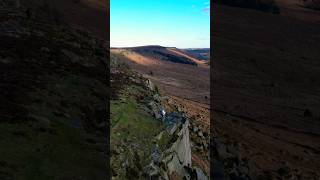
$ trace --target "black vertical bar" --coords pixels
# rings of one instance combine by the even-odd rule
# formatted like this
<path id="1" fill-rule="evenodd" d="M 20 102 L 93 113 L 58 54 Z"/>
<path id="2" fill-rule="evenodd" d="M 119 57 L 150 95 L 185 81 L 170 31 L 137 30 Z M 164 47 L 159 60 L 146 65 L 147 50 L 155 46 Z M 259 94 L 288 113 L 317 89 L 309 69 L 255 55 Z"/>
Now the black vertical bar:
<path id="1" fill-rule="evenodd" d="M 107 138 L 106 155 L 106 164 L 107 178 L 105 179 L 111 179 L 111 174 L 110 176 L 111 171 L 110 164 L 110 141 L 110 91 L 108 92 L 108 96 L 106 100 L 107 113 L 106 118 L 107 121 L 106 126 L 107 133 L 106 134 Z M 107 46 L 107 51 L 109 51 L 107 54 L 107 63 L 106 76 L 107 84 L 110 90 L 110 1 L 111 0 L 106 0 L 106 5 L 107 3 L 106 10 L 106 20 L 107 28 L 105 32 L 106 32 Z"/>

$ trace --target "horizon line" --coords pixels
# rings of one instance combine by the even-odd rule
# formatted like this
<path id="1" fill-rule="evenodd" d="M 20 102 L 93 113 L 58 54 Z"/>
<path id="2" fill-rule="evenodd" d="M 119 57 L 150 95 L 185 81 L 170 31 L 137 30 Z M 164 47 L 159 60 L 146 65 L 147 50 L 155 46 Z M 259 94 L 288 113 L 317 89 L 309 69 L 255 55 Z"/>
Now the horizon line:
<path id="1" fill-rule="evenodd" d="M 129 48 L 144 47 L 157 46 L 167 48 L 171 48 L 186 49 L 210 49 L 210 47 L 182 47 L 170 46 L 154 45 L 139 45 L 135 46 L 110 46 L 110 48 Z"/>

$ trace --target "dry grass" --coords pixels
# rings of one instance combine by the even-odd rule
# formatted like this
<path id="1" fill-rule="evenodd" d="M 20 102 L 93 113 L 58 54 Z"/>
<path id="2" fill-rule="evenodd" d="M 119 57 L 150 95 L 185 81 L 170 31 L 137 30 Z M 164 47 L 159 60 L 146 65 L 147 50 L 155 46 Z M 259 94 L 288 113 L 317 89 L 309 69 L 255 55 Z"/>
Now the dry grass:
<path id="1" fill-rule="evenodd" d="M 129 52 L 126 50 L 111 50 L 115 53 L 121 54 L 126 57 L 130 66 L 135 70 L 141 73 L 146 77 L 150 79 L 160 86 L 160 89 L 165 92 L 169 95 L 175 96 L 190 100 L 204 104 L 210 104 L 210 92 L 209 94 L 210 86 L 210 71 L 209 66 L 204 65 L 200 66 L 196 66 L 176 63 L 154 59 L 147 57 L 142 54 L 138 54 L 133 52 Z M 153 75 L 149 75 L 151 70 Z"/>

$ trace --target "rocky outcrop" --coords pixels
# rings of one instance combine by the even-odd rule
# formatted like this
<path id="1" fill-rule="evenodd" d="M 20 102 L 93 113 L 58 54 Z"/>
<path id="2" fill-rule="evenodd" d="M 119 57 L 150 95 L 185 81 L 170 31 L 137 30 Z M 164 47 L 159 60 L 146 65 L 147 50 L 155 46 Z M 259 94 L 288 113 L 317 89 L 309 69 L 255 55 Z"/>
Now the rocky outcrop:
<path id="1" fill-rule="evenodd" d="M 144 172 L 145 176 L 151 179 L 170 179 L 170 177 L 178 177 L 186 179 L 199 179 L 203 180 L 208 179 L 204 172 L 200 168 L 192 166 L 192 157 L 190 131 L 190 122 L 186 115 L 182 112 L 176 112 L 176 111 L 167 113 L 161 104 L 162 100 L 167 100 L 167 98 L 162 98 L 159 94 L 155 94 L 152 100 L 148 104 L 149 107 L 155 118 L 162 122 L 165 126 L 165 130 L 163 131 L 155 137 L 155 143 L 154 148 L 151 155 L 152 159 L 149 165 L 144 168 Z M 149 79 L 147 82 L 151 82 Z"/>
<path id="2" fill-rule="evenodd" d="M 150 79 L 147 79 L 145 83 L 147 88 L 152 91 L 156 90 L 155 89 L 155 86 L 154 85 L 151 81 Z"/>
<path id="3" fill-rule="evenodd" d="M 170 149 L 167 150 L 163 153 L 167 156 L 164 159 L 164 164 L 167 166 L 168 170 L 168 174 L 176 173 L 177 174 L 183 177 L 186 176 L 188 178 L 186 169 L 191 168 L 191 150 L 188 125 L 189 127 L 189 122 L 187 119 L 181 126 L 181 128 L 177 135 L 178 136 L 175 142 L 171 145 Z"/>

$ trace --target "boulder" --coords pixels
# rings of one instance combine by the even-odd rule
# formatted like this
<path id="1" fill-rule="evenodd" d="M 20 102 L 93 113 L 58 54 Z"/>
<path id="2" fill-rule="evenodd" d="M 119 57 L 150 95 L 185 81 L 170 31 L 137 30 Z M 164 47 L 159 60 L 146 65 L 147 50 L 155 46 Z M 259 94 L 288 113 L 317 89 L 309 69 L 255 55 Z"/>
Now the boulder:
<path id="1" fill-rule="evenodd" d="M 208 180 L 208 178 L 200 168 L 196 167 L 195 169 L 197 180 Z"/>
<path id="2" fill-rule="evenodd" d="M 149 90 L 154 91 L 155 89 L 155 87 L 153 83 L 152 83 L 150 79 L 147 79 L 146 81 L 146 85 Z"/>
<path id="3" fill-rule="evenodd" d="M 162 131 L 162 132 L 158 134 L 155 138 L 157 140 L 161 140 L 162 136 L 163 138 L 164 131 Z"/>
<path id="4" fill-rule="evenodd" d="M 159 151 L 158 145 L 155 145 L 153 148 L 151 156 L 152 157 L 152 161 L 156 164 L 159 164 L 161 161 L 161 155 Z"/>
<path id="5" fill-rule="evenodd" d="M 194 133 L 198 132 L 199 128 L 195 126 L 193 126 L 193 131 Z"/>
<path id="6" fill-rule="evenodd" d="M 154 101 L 159 102 L 161 102 L 161 98 L 160 98 L 159 94 L 154 94 L 153 97 Z"/>
<path id="7" fill-rule="evenodd" d="M 161 119 L 162 116 L 160 111 L 160 107 L 153 101 L 152 101 L 148 103 L 148 105 L 151 110 L 153 114 L 156 119 Z"/>
<path id="8" fill-rule="evenodd" d="M 161 115 L 159 111 L 156 110 L 158 109 L 154 109 L 153 114 L 154 112 L 154 117 L 157 119 L 161 119 L 162 116 Z"/>
<path id="9" fill-rule="evenodd" d="M 156 178 L 160 176 L 160 168 L 155 164 L 153 163 L 155 162 L 151 162 L 144 170 L 144 174 L 147 176 L 151 179 Z"/>
<path id="10" fill-rule="evenodd" d="M 184 123 L 183 121 L 187 119 L 183 116 L 183 114 L 181 113 L 174 112 L 170 113 L 167 113 L 165 120 L 165 124 L 167 125 L 171 125 L 171 124 L 175 123 L 179 126 L 183 123 Z"/>
<path id="11" fill-rule="evenodd" d="M 178 125 L 176 124 L 172 124 L 172 125 L 167 127 L 166 129 L 169 134 L 172 135 L 175 133 L 178 127 Z"/>
<path id="12" fill-rule="evenodd" d="M 176 107 L 176 108 L 178 112 L 182 112 L 182 108 L 179 106 Z"/>
<path id="13" fill-rule="evenodd" d="M 202 138 L 204 137 L 203 134 L 203 133 L 200 129 L 198 132 L 198 136 Z"/>

